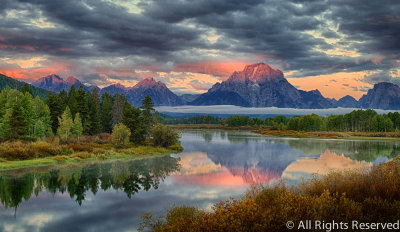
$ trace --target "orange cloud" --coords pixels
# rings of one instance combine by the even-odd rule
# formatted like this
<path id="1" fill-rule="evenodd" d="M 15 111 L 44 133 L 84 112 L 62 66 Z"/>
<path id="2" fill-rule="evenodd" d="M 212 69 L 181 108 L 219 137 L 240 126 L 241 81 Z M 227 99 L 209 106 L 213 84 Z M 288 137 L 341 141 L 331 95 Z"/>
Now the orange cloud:
<path id="1" fill-rule="evenodd" d="M 243 69 L 246 65 L 251 64 L 248 62 L 199 62 L 195 63 L 183 63 L 176 65 L 174 71 L 179 72 L 188 72 L 197 73 L 208 74 L 216 76 L 223 77 L 225 79 L 231 75 L 234 71 L 239 71 Z"/>

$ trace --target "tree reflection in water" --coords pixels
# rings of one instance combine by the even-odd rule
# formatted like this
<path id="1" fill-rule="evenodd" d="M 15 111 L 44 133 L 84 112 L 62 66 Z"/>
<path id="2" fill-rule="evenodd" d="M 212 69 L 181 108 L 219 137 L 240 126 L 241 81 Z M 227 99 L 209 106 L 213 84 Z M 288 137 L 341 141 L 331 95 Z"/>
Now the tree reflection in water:
<path id="1" fill-rule="evenodd" d="M 16 174 L 12 172 L 6 172 L 0 173 L 0 200 L 3 206 L 17 208 L 21 203 L 23 199 L 28 200 L 32 195 L 38 196 L 41 191 L 46 190 L 54 194 L 67 192 L 80 206 L 85 199 L 86 192 L 90 191 L 94 194 L 98 193 L 99 188 L 105 191 L 109 189 L 123 190 L 129 198 L 140 190 L 148 191 L 152 188 L 157 189 L 159 185 L 160 181 L 164 181 L 167 176 L 180 169 L 179 162 L 179 158 L 168 156 L 136 160 L 123 160 L 104 163 L 99 163 L 83 165 L 74 168 L 68 167 L 63 167 L 46 171 L 33 171 L 22 174 Z"/>

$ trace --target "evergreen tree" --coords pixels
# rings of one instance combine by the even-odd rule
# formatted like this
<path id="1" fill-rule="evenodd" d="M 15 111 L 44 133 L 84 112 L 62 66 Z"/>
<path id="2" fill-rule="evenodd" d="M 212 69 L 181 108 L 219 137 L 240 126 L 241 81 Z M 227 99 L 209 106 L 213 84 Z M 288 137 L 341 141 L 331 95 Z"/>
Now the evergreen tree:
<path id="1" fill-rule="evenodd" d="M 112 96 L 108 93 L 103 93 L 101 99 L 102 99 L 101 104 L 101 120 L 103 127 L 103 132 L 111 133 L 112 129 Z"/>
<path id="2" fill-rule="evenodd" d="M 83 128 L 81 119 L 79 114 L 78 112 L 75 116 L 75 118 L 73 123 L 73 127 L 72 129 L 74 137 L 78 138 L 78 142 L 80 137 L 83 133 Z"/>
<path id="3" fill-rule="evenodd" d="M 125 96 L 119 94 L 115 94 L 113 98 L 112 111 L 111 117 L 112 119 L 112 127 L 114 127 L 114 126 L 122 121 L 124 116 L 123 115 L 124 108 L 127 101 Z"/>
<path id="4" fill-rule="evenodd" d="M 67 92 L 63 89 L 58 93 L 60 94 L 58 94 L 61 100 L 64 107 L 67 105 L 68 101 L 68 96 Z"/>
<path id="5" fill-rule="evenodd" d="M 100 102 L 99 97 L 98 90 L 95 88 L 92 93 L 89 100 L 89 112 L 88 133 L 91 135 L 97 134 L 101 132 L 101 128 L 100 115 L 99 113 L 100 109 Z"/>
<path id="6" fill-rule="evenodd" d="M 47 97 L 46 99 L 46 103 L 48 106 L 50 110 L 50 115 L 52 123 L 52 129 L 53 133 L 56 133 L 58 126 L 59 128 L 59 123 L 58 119 L 61 115 L 63 113 L 64 109 L 61 99 L 58 95 L 53 92 L 50 92 Z"/>
<path id="7" fill-rule="evenodd" d="M 153 112 L 154 114 L 154 104 L 150 96 L 147 95 L 142 101 L 142 105 L 140 107 L 142 110 L 143 120 L 146 133 L 147 136 L 150 135 L 151 129 L 153 127 L 154 123 Z"/>
<path id="8" fill-rule="evenodd" d="M 77 105 L 76 94 L 76 90 L 74 85 L 72 85 L 68 93 L 68 99 L 67 104 L 71 111 L 71 113 L 74 117 L 76 115 L 77 111 Z"/>
<path id="9" fill-rule="evenodd" d="M 32 90 L 31 89 L 27 83 L 26 82 L 20 90 L 22 93 L 29 93 L 33 96 Z"/>
<path id="10" fill-rule="evenodd" d="M 36 123 L 40 123 L 37 125 L 35 125 L 35 137 L 40 138 L 46 136 L 48 137 L 53 136 L 52 125 L 51 117 L 49 108 L 37 95 L 34 100 L 34 106 L 36 117 Z M 41 134 L 41 132 L 37 132 L 37 130 L 43 130 L 44 135 Z M 38 129 L 37 126 L 39 126 L 44 127 L 39 129 Z"/>
<path id="11" fill-rule="evenodd" d="M 124 109 L 124 117 L 122 121 L 124 125 L 125 125 L 130 129 L 131 133 L 130 137 L 130 141 L 136 144 L 140 144 L 144 141 L 146 136 L 146 132 L 143 117 L 141 113 L 140 109 L 133 107 L 130 103 L 126 103 Z"/>
<path id="12" fill-rule="evenodd" d="M 28 133 L 28 126 L 25 119 L 23 113 L 24 115 L 23 109 L 21 103 L 17 101 L 15 105 L 12 107 L 11 114 L 8 124 L 9 124 L 7 133 L 9 139 L 23 139 Z"/>
<path id="13" fill-rule="evenodd" d="M 59 122 L 59 126 L 57 130 L 57 133 L 63 141 L 67 141 L 71 136 L 72 132 L 73 124 L 72 116 L 69 107 L 66 107 L 66 110 L 65 110 L 60 118 L 58 118 Z"/>
<path id="14" fill-rule="evenodd" d="M 86 93 L 83 89 L 81 85 L 76 93 L 76 99 L 77 103 L 76 108 L 76 112 L 79 113 L 82 121 L 83 128 L 84 134 L 87 134 L 88 128 L 88 103 Z"/>

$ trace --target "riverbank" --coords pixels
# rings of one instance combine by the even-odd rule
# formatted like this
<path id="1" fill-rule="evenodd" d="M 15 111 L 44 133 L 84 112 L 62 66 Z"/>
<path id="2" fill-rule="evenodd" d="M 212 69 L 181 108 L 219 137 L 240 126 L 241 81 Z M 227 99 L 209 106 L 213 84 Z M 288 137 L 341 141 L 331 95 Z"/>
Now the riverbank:
<path id="1" fill-rule="evenodd" d="M 299 131 L 287 130 L 283 131 L 279 130 L 259 129 L 255 129 L 254 132 L 262 134 L 267 136 L 280 137 L 308 138 L 316 138 L 339 139 L 349 139 L 372 140 L 396 140 L 400 139 L 400 133 L 396 132 L 341 132 L 327 131 L 311 132 Z"/>
<path id="2" fill-rule="evenodd" d="M 151 213 L 143 214 L 139 231 L 286 231 L 287 227 L 300 229 L 305 227 L 299 227 L 304 220 L 319 221 L 326 225 L 325 229 L 333 228 L 332 222 L 349 225 L 348 230 L 355 222 L 360 223 L 396 223 L 400 215 L 400 171 L 400 158 L 398 157 L 387 163 L 383 163 L 368 170 L 357 170 L 342 172 L 333 172 L 327 175 L 315 177 L 311 180 L 300 183 L 294 187 L 288 187 L 281 183 L 270 186 L 260 186 L 251 188 L 243 198 L 220 201 L 215 204 L 211 211 L 199 209 L 191 206 L 178 206 L 170 208 L 164 216 L 158 217 Z M 354 228 L 350 231 L 359 229 Z"/>
<path id="3" fill-rule="evenodd" d="M 149 146 L 150 145 L 137 146 L 131 145 L 124 148 L 118 148 L 110 144 L 87 143 L 61 144 L 57 144 L 45 142 L 44 141 L 25 143 L 18 141 L 16 142 L 6 142 L 0 144 L 0 170 L 6 170 L 38 166 L 42 166 L 58 164 L 66 164 L 74 162 L 89 161 L 113 159 L 123 159 L 172 153 L 176 152 L 180 152 L 184 149 L 179 145 L 174 145 L 169 148 Z"/>
<path id="4" fill-rule="evenodd" d="M 191 129 L 208 130 L 218 129 L 225 130 L 243 130 L 250 131 L 261 134 L 266 136 L 281 137 L 306 138 L 315 138 L 338 139 L 349 139 L 372 140 L 396 140 L 400 139 L 400 132 L 342 132 L 328 131 L 308 132 L 304 131 L 284 130 L 272 130 L 263 128 L 259 128 L 250 126 L 241 126 L 235 127 L 223 125 L 215 124 L 179 124 L 177 125 L 170 125 L 170 127 L 179 130 L 193 130 Z"/>

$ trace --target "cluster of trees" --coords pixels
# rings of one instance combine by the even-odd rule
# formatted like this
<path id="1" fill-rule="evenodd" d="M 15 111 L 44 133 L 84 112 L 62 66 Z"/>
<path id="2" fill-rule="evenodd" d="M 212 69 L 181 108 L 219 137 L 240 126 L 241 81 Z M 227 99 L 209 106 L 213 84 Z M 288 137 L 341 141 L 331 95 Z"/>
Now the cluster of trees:
<path id="1" fill-rule="evenodd" d="M 73 85 L 68 93 L 64 90 L 59 93 L 50 93 L 45 101 L 49 106 L 53 132 L 58 134 L 63 139 L 68 139 L 69 136 L 78 137 L 82 135 L 94 135 L 100 133 L 112 133 L 113 137 L 113 142 L 118 146 L 123 146 L 131 142 L 137 144 L 144 142 L 151 134 L 151 129 L 154 125 L 156 121 L 154 116 L 155 114 L 154 104 L 149 96 L 144 97 L 141 108 L 134 108 L 127 100 L 126 96 L 119 94 L 112 96 L 108 93 L 104 93 L 100 96 L 97 88 L 90 92 L 85 92 L 81 86 L 77 91 Z"/>
<path id="2" fill-rule="evenodd" d="M 273 129 L 283 130 L 287 129 L 299 131 L 330 131 L 353 132 L 388 132 L 400 130 L 400 113 L 396 112 L 392 112 L 380 115 L 375 111 L 370 109 L 368 110 L 356 110 L 347 114 L 339 115 L 333 115 L 326 117 L 322 117 L 318 115 L 314 114 L 302 116 L 296 116 L 289 118 L 283 116 L 269 117 L 264 120 L 260 118 L 251 118 L 247 116 L 231 116 L 226 119 L 225 123 L 230 126 L 264 126 Z"/>
<path id="3" fill-rule="evenodd" d="M 225 119 L 219 117 L 215 117 L 210 115 L 203 115 L 188 117 L 176 118 L 166 115 L 162 114 L 161 116 L 160 114 L 161 120 L 161 121 L 167 124 L 223 124 Z"/>
<path id="4" fill-rule="evenodd" d="M 35 139 L 47 136 L 52 136 L 53 132 L 51 126 L 51 119 L 49 107 L 37 95 L 34 99 L 28 89 L 21 89 L 21 91 L 11 89 L 7 87 L 0 92 L 0 137 L 1 141 L 13 139 L 35 140 Z"/>
<path id="5" fill-rule="evenodd" d="M 59 93 L 50 92 L 44 102 L 38 97 L 33 98 L 29 87 L 24 86 L 21 91 L 13 89 L 7 88 L 0 92 L 0 139 L 5 140 L 15 139 L 30 140 L 34 140 L 39 138 L 52 136 L 55 134 L 59 135 L 62 140 L 66 141 L 71 138 L 78 138 L 83 135 L 93 135 L 101 133 L 109 133 L 113 132 L 114 137 L 113 140 L 118 145 L 123 145 L 129 143 L 139 144 L 143 142 L 152 135 L 152 129 L 156 122 L 154 104 L 149 96 L 144 97 L 141 108 L 136 108 L 127 102 L 127 98 L 123 95 L 117 94 L 112 96 L 106 92 L 100 96 L 97 88 L 90 92 L 84 91 L 81 86 L 77 91 L 74 85 L 71 87 L 68 93 L 64 90 Z M 172 137 L 169 129 L 162 127 L 163 138 L 169 139 L 169 142 L 163 142 L 160 144 L 170 144 L 171 142 L 177 142 L 178 136 L 175 132 Z"/>

